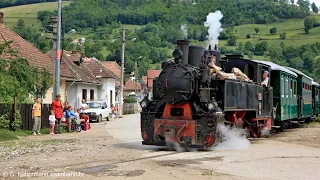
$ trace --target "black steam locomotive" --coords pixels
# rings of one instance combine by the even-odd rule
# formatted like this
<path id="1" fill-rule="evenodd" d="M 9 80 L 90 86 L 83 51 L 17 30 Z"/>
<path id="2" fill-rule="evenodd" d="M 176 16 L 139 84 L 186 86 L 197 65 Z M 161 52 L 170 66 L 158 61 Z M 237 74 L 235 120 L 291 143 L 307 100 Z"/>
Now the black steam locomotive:
<path id="1" fill-rule="evenodd" d="M 249 128 L 253 136 L 260 136 L 262 127 L 271 130 L 272 120 L 272 88 L 265 88 L 259 85 L 261 72 L 262 69 L 270 70 L 270 66 L 243 59 L 236 56 L 227 56 L 224 58 L 220 58 L 220 52 L 216 46 L 212 51 L 211 47 L 207 50 L 200 46 L 189 46 L 189 42 L 185 40 L 177 40 L 177 47 L 173 52 L 174 62 L 164 62 L 159 77 L 153 80 L 153 96 L 151 101 L 147 96 L 141 103 L 142 110 L 141 115 L 141 130 L 143 141 L 142 143 L 146 145 L 165 145 L 169 142 L 176 142 L 183 146 L 199 148 L 205 148 L 210 147 L 215 144 L 217 124 L 222 122 Z M 215 61 L 216 65 L 222 67 L 225 72 L 231 71 L 232 67 L 236 67 L 250 75 L 250 78 L 255 82 L 250 82 L 228 79 L 223 79 L 211 76 L 208 64 Z"/>

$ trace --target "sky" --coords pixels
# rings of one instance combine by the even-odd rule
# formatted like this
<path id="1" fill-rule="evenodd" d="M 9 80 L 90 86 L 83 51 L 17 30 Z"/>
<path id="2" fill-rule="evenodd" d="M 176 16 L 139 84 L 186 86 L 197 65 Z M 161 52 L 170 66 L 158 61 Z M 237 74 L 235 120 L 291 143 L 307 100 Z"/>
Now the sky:
<path id="1" fill-rule="evenodd" d="M 320 0 L 310 0 L 310 3 L 314 2 L 319 8 L 320 5 Z"/>

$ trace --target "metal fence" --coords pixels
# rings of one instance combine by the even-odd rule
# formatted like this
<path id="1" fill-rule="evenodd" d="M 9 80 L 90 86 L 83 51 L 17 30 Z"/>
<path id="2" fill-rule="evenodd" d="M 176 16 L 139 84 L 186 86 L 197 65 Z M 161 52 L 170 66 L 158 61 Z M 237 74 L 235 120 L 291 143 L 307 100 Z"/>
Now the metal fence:
<path id="1" fill-rule="evenodd" d="M 19 110 L 20 112 L 22 123 L 22 129 L 27 130 L 32 130 L 33 123 L 32 114 L 32 110 L 33 104 L 17 104 L 16 106 L 16 110 Z M 42 104 L 41 121 L 41 128 L 48 128 L 50 127 L 48 118 L 50 114 L 51 106 L 51 104 Z M 14 109 L 14 105 L 12 104 L 0 104 L 0 116 L 4 115 L 6 114 L 11 122 L 13 119 Z"/>

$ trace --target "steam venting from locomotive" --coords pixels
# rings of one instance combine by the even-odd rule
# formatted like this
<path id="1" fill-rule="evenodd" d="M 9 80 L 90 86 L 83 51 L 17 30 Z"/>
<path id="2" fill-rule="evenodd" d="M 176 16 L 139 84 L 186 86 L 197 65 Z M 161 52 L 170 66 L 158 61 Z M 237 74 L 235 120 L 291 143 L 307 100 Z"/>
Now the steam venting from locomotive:
<path id="1" fill-rule="evenodd" d="M 188 33 L 187 24 L 185 24 L 181 25 L 181 28 L 180 28 L 182 31 L 184 35 L 184 37 L 185 41 L 188 37 Z"/>
<path id="2" fill-rule="evenodd" d="M 210 45 L 218 44 L 219 41 L 218 38 L 220 34 L 223 30 L 221 27 L 221 23 L 220 21 L 223 17 L 223 13 L 222 15 L 221 11 L 217 11 L 213 13 L 209 13 L 209 14 L 205 23 L 204 24 L 205 27 L 209 27 L 208 32 L 209 35 L 207 37 Z M 210 51 L 210 48 L 209 49 Z"/>

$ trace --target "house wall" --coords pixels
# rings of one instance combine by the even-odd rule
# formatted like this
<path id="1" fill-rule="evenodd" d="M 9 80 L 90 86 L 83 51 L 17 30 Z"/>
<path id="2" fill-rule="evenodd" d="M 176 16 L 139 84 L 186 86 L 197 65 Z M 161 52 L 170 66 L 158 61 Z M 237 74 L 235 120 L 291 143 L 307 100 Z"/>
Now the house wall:
<path id="1" fill-rule="evenodd" d="M 43 103 L 46 104 L 51 104 L 54 98 L 53 95 L 53 86 L 51 86 L 47 91 L 45 98 L 43 98 Z M 65 102 L 66 98 L 66 80 L 61 79 L 60 82 L 60 93 L 62 102 Z"/>
<path id="2" fill-rule="evenodd" d="M 68 102 L 72 107 L 73 105 L 74 109 L 80 108 L 81 102 L 83 98 L 83 91 L 84 89 L 87 90 L 87 101 L 90 101 L 90 90 L 93 90 L 94 92 L 94 99 L 92 100 L 99 100 L 98 94 L 99 94 L 98 90 L 100 85 L 83 83 L 73 83 L 75 84 L 71 85 L 72 82 L 68 82 L 69 86 L 70 86 L 67 91 L 68 93 Z"/>
<path id="3" fill-rule="evenodd" d="M 109 103 L 115 104 L 115 93 L 116 95 L 115 86 L 115 79 L 107 78 L 102 78 L 100 79 L 99 79 L 102 83 L 103 84 L 100 90 L 100 97 L 99 95 L 101 101 L 107 102 L 108 107 L 110 107 L 111 104 Z M 111 92 L 112 90 L 112 98 L 111 95 L 110 90 Z M 112 100 L 112 102 L 110 102 L 110 97 Z"/>

